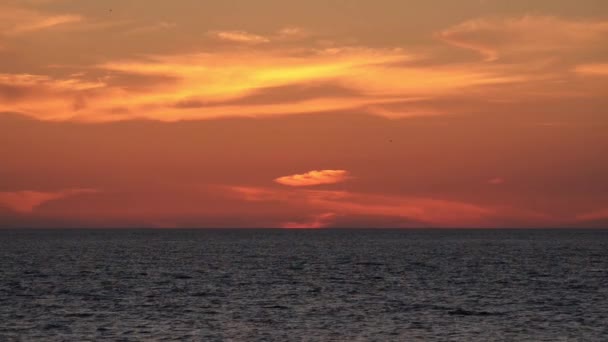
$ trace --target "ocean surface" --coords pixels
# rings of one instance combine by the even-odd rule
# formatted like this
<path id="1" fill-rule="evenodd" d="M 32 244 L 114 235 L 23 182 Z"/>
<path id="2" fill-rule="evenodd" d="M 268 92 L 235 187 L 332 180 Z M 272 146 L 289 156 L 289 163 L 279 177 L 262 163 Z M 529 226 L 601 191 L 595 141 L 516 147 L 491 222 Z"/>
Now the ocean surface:
<path id="1" fill-rule="evenodd" d="M 32 231 L 1 230 L 0 238 L 0 341 L 82 341 L 93 340 L 136 341 L 190 340 L 199 341 L 608 341 L 608 230 L 602 230 L 175 230 L 66 230 Z"/>

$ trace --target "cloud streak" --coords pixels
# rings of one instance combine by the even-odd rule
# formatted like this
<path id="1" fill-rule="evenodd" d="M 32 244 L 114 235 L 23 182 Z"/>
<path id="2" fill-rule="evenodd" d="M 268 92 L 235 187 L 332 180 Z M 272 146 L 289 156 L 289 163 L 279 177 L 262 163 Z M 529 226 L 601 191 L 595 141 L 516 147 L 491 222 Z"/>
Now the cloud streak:
<path id="1" fill-rule="evenodd" d="M 83 22 L 85 18 L 78 14 L 49 14 L 23 8 L 17 7 L 0 6 L 0 33 L 11 36 L 26 34 L 56 28 L 62 26 Z"/>
<path id="2" fill-rule="evenodd" d="M 553 51 L 579 50 L 586 48 L 594 48 L 599 44 L 607 44 L 608 21 L 588 20 L 574 20 L 551 16 L 540 16 L 528 15 L 517 18 L 484 18 L 467 21 L 438 33 L 438 37 L 444 41 L 455 46 L 475 51 L 482 55 L 487 62 L 495 61 L 504 57 L 515 58 L 526 58 L 531 54 L 547 53 Z"/>
<path id="3" fill-rule="evenodd" d="M 99 191 L 92 189 L 69 189 L 53 192 L 27 191 L 9 192 L 0 192 L 0 205 L 16 212 L 25 214 L 34 212 L 36 208 L 46 203 L 80 195 L 98 193 Z"/>
<path id="4" fill-rule="evenodd" d="M 598 210 L 581 214 L 578 215 L 577 218 L 578 221 L 591 221 L 608 219 L 608 208 Z"/>
<path id="5" fill-rule="evenodd" d="M 332 226 L 332 219 L 339 217 L 362 217 L 393 218 L 393 222 L 408 224 L 414 221 L 422 225 L 441 227 L 491 227 L 495 218 L 500 216 L 503 210 L 462 202 L 422 197 L 392 196 L 344 191 L 310 190 L 274 190 L 265 188 L 231 187 L 227 189 L 244 200 L 254 202 L 273 202 L 278 201 L 307 210 L 319 211 L 323 213 L 331 213 L 331 215 L 323 216 L 321 221 L 316 215 L 314 220 L 306 222 L 288 222 L 292 227 L 311 227 Z"/>
<path id="6" fill-rule="evenodd" d="M 580 65 L 575 68 L 575 72 L 581 74 L 581 75 L 600 76 L 608 76 L 608 63 L 605 63 L 601 64 L 588 64 Z"/>
<path id="7" fill-rule="evenodd" d="M 211 37 L 223 41 L 245 44 L 256 44 L 269 43 L 271 40 L 263 36 L 250 33 L 243 31 L 212 31 L 207 34 Z"/>
<path id="8" fill-rule="evenodd" d="M 337 216 L 333 213 L 323 213 L 325 214 L 314 215 L 309 221 L 295 222 L 287 222 L 282 225 L 282 228 L 291 229 L 316 229 L 329 227 L 332 223 L 332 222 Z"/>
<path id="9" fill-rule="evenodd" d="M 31 32 L 38 31 L 51 28 L 62 25 L 79 22 L 83 21 L 83 17 L 79 15 L 60 15 L 58 16 L 53 16 L 42 18 L 39 20 L 24 24 L 18 25 L 7 31 L 7 34 L 18 34 Z"/>
<path id="10" fill-rule="evenodd" d="M 213 53 L 166 56 L 149 56 L 142 60 L 115 61 L 98 65 L 92 74 L 106 74 L 112 77 L 73 79 L 54 79 L 55 86 L 61 86 L 70 93 L 57 94 L 53 97 L 45 96 L 49 101 L 16 102 L 1 109 L 7 111 L 21 112 L 42 120 L 71 119 L 92 122 L 123 120 L 135 117 L 166 121 L 209 119 L 230 116 L 256 116 L 283 115 L 369 108 L 381 105 L 449 94 L 458 90 L 494 84 L 508 84 L 525 80 L 521 76 L 501 74 L 485 68 L 439 67 L 395 67 L 392 63 L 408 61 L 412 58 L 401 49 L 345 48 L 336 49 L 306 50 L 304 54 L 291 54 L 287 51 L 271 50 L 224 51 Z M 173 79 L 172 83 L 159 83 L 143 92 L 133 91 L 122 84 L 113 83 L 116 75 L 137 75 L 142 78 Z M 87 89 L 87 107 L 75 113 L 73 104 L 85 84 L 99 89 Z M 408 113 L 389 113 L 388 116 L 408 116 Z M 126 109 L 119 116 L 115 111 L 116 107 Z M 373 110 L 372 114 L 384 115 L 385 111 Z M 49 76 L 34 75 L 41 80 Z"/>

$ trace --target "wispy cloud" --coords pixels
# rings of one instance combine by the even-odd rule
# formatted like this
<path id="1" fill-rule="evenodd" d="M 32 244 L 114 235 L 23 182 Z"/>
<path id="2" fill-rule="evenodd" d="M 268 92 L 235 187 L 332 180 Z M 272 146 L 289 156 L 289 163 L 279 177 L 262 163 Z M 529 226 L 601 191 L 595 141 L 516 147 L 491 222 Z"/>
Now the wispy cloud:
<path id="1" fill-rule="evenodd" d="M 77 14 L 55 14 L 45 13 L 23 8 L 17 7 L 0 6 L 0 33 L 11 36 L 51 29 L 58 27 L 81 22 L 85 20 L 84 16 Z"/>
<path id="2" fill-rule="evenodd" d="M 438 37 L 446 42 L 462 48 L 470 49 L 481 54 L 486 61 L 494 61 L 504 57 L 528 58 L 531 53 L 546 53 L 551 51 L 578 50 L 608 43 L 608 21 L 569 19 L 551 16 L 540 16 L 528 15 L 523 17 L 513 18 L 484 18 L 467 21 L 438 33 Z"/>
<path id="3" fill-rule="evenodd" d="M 19 213 L 30 213 L 40 206 L 48 202 L 64 199 L 70 197 L 86 194 L 91 194 L 99 192 L 93 189 L 68 189 L 54 192 L 27 191 L 9 192 L 0 192 L 0 205 Z"/>
<path id="4" fill-rule="evenodd" d="M 207 33 L 208 36 L 216 40 L 230 43 L 252 45 L 271 43 L 291 42 L 301 40 L 309 37 L 310 35 L 309 31 L 298 27 L 286 27 L 266 35 L 258 34 L 241 30 L 214 30 Z"/>
<path id="5" fill-rule="evenodd" d="M 224 106 L 246 105 L 250 106 L 261 105 L 267 105 L 283 103 L 287 103 L 291 104 L 303 102 L 310 100 L 328 98 L 355 98 L 363 95 L 358 90 L 349 88 L 336 82 L 312 82 L 308 83 L 291 84 L 283 86 L 267 87 L 256 89 L 249 93 L 237 98 L 214 102 L 203 99 L 196 98 L 184 100 L 174 104 L 178 108 L 198 108 Z"/>
<path id="6" fill-rule="evenodd" d="M 580 53 L 603 42 L 606 23 L 599 21 L 571 20 L 547 16 L 527 16 L 516 18 L 485 18 L 468 21 L 442 31 L 438 36 L 445 42 L 477 51 L 497 63 L 461 62 L 436 62 L 432 50 L 422 53 L 414 48 L 367 46 L 363 44 L 335 44 L 328 48 L 314 39 L 306 39 L 312 33 L 299 27 L 287 27 L 264 34 L 239 30 L 209 30 L 210 39 L 203 42 L 215 48 L 203 53 L 193 52 L 114 56 L 99 64 L 79 67 L 84 76 L 62 75 L 58 68 L 48 75 L 3 74 L 3 78 L 13 77 L 15 81 L 7 80 L 0 91 L 0 96 L 9 101 L 0 104 L 0 110 L 23 113 L 41 120 L 76 120 L 90 122 L 102 122 L 145 118 L 164 121 L 211 119 L 226 117 L 256 117 L 342 111 L 360 112 L 392 118 L 453 114 L 460 111 L 481 110 L 492 112 L 491 98 L 516 102 L 531 98 L 535 102 L 539 96 L 552 97 L 559 95 L 594 96 L 599 92 L 597 85 L 581 90 L 572 89 L 559 82 L 575 72 L 582 77 L 606 74 L 603 64 L 590 64 L 578 59 L 566 68 L 554 69 L 555 51 Z M 144 23 L 127 32 L 144 34 L 157 30 L 174 29 L 171 22 L 152 22 L 149 26 Z M 59 20 L 28 21 L 30 29 L 76 19 L 68 15 Z M 460 108 L 445 104 L 455 98 L 459 98 Z M 151 80 L 145 87 L 135 78 Z M 18 78 L 32 78 L 28 85 Z M 557 40 L 555 31 L 564 34 Z"/>
<path id="7" fill-rule="evenodd" d="M 65 78 L 55 78 L 43 75 L 17 74 L 0 74 L 0 107 L 0 111 L 11 111 L 27 113 L 33 116 L 41 115 L 48 120 L 69 118 L 74 115 L 74 112 L 84 108 L 87 96 L 105 87 L 105 83 L 98 81 L 86 80 L 76 75 Z"/>
<path id="8" fill-rule="evenodd" d="M 173 29 L 177 27 L 177 24 L 173 22 L 167 22 L 164 21 L 160 22 L 147 25 L 136 27 L 127 31 L 128 35 L 129 34 L 137 35 L 144 34 L 156 33 L 160 31 L 168 31 Z"/>
<path id="9" fill-rule="evenodd" d="M 314 220 L 303 222 L 291 222 L 291 226 L 302 227 L 313 226 L 313 223 L 322 223 L 322 226 L 331 226 L 331 218 L 339 216 L 346 217 L 355 217 L 362 216 L 382 218 L 392 218 L 408 222 L 415 221 L 425 225 L 447 227 L 469 226 L 474 227 L 490 226 L 497 222 L 491 222 L 502 214 L 504 209 L 486 207 L 463 202 L 421 197 L 393 196 L 343 191 L 331 191 L 321 190 L 315 191 L 298 189 L 294 190 L 276 190 L 264 188 L 231 187 L 227 189 L 244 200 L 255 202 L 273 202 L 278 201 L 309 210 L 313 210 L 333 214 L 329 216 L 322 216 L 323 220 Z"/>
<path id="10" fill-rule="evenodd" d="M 250 44 L 257 44 L 266 43 L 270 42 L 270 39 L 263 36 L 254 34 L 244 31 L 212 31 L 207 34 L 212 37 L 219 40 L 237 43 Z"/>
<path id="11" fill-rule="evenodd" d="M 330 226 L 332 222 L 335 218 L 337 214 L 331 213 L 322 213 L 324 214 L 319 214 L 312 217 L 307 221 L 291 222 L 287 222 L 282 225 L 282 228 L 291 229 L 313 229 L 324 228 Z"/>
<path id="12" fill-rule="evenodd" d="M 495 177 L 497 178 L 493 178 L 487 181 L 488 184 L 495 185 L 501 185 L 505 183 L 506 182 L 504 178 L 500 177 Z"/>
<path id="13" fill-rule="evenodd" d="M 581 214 L 578 215 L 577 218 L 578 221 L 591 221 L 608 219 L 608 208 L 604 208 L 606 209 L 601 209 Z"/>
<path id="14" fill-rule="evenodd" d="M 61 25 L 79 22 L 83 20 L 83 17 L 79 15 L 59 15 L 57 16 L 52 16 L 40 19 L 26 24 L 18 25 L 11 29 L 6 32 L 9 34 L 17 34 L 30 32 L 42 30 L 55 27 Z"/>
<path id="15" fill-rule="evenodd" d="M 128 73 L 151 77 L 173 78 L 179 81 L 142 93 L 132 93 L 109 82 L 97 101 L 89 101 L 90 110 L 79 112 L 79 118 L 89 121 L 105 121 L 113 108 L 125 108 L 141 117 L 166 121 L 174 121 L 188 119 L 205 119 L 229 116 L 285 115 L 361 108 L 427 96 L 436 96 L 469 87 L 517 82 L 526 79 L 516 75 L 503 75 L 498 72 L 481 68 L 445 67 L 393 67 L 393 63 L 411 60 L 411 56 L 400 49 L 376 49 L 361 47 L 347 47 L 338 49 L 307 50 L 296 53 L 279 49 L 235 51 L 220 51 L 215 53 L 166 56 L 149 56 L 144 59 L 109 62 L 98 66 L 99 71 L 114 74 Z M 325 92 L 306 86 L 315 84 L 348 85 L 351 97 L 336 91 Z M 44 120 L 44 108 L 40 108 L 36 116 Z"/>
<path id="16" fill-rule="evenodd" d="M 600 76 L 608 76 L 608 63 L 601 63 L 599 64 L 587 64 L 579 65 L 575 67 L 575 72 L 583 75 Z"/>
<path id="17" fill-rule="evenodd" d="M 280 40 L 294 40 L 303 39 L 308 37 L 312 34 L 310 32 L 302 28 L 296 27 L 287 27 L 280 29 L 275 35 L 275 39 Z"/>

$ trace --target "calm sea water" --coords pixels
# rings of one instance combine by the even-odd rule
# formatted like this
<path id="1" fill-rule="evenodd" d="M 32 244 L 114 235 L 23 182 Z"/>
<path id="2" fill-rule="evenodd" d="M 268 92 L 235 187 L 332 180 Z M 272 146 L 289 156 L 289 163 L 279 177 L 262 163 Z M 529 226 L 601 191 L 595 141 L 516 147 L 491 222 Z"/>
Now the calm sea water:
<path id="1" fill-rule="evenodd" d="M 230 230 L 171 231 L 167 230 L 92 231 L 6 231 L 0 231 L 0 341 L 111 340 L 292 341 L 608 341 L 608 231 L 493 231 L 441 230 L 437 231 L 343 230 L 320 231 Z"/>

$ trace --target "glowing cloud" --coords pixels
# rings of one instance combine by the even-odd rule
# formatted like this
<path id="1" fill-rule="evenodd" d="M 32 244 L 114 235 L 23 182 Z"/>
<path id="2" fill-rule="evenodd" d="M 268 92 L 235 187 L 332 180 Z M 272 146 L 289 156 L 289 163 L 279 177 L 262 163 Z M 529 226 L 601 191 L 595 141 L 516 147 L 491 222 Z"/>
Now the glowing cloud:
<path id="1" fill-rule="evenodd" d="M 395 67 L 394 63 L 405 63 L 413 58 L 400 49 L 381 49 L 345 47 L 328 49 L 291 51 L 275 50 L 220 51 L 216 53 L 167 56 L 149 56 L 144 60 L 120 61 L 110 62 L 97 66 L 97 71 L 114 75 L 137 75 L 141 77 L 175 79 L 173 83 L 161 83 L 151 86 L 144 92 L 131 90 L 123 85 L 114 83 L 112 77 L 102 78 L 106 87 L 87 92 L 88 108 L 74 113 L 73 98 L 78 94 L 63 94 L 53 99 L 55 106 L 29 101 L 8 106 L 3 110 L 19 112 L 44 120 L 71 119 L 92 122 L 123 120 L 134 117 L 168 121 L 195 119 L 210 119 L 229 116 L 256 116 L 283 115 L 366 108 L 430 96 L 439 96 L 467 87 L 518 82 L 526 79 L 516 75 L 504 75 L 484 68 L 448 66 L 444 67 Z M 346 96 L 344 91 L 317 92 L 318 88 L 303 87 L 308 89 L 305 97 L 298 91 L 297 101 L 290 100 L 289 92 L 305 84 L 341 84 L 348 85 L 348 92 L 358 96 Z M 116 113 L 115 108 L 124 108 L 121 115 Z M 371 111 L 381 116 L 383 112 Z M 265 100 L 260 102 L 260 94 Z"/>
<path id="2" fill-rule="evenodd" d="M 97 81 L 87 81 L 77 77 L 57 78 L 41 75 L 19 74 L 0 74 L 0 111 L 11 111 L 28 113 L 34 116 L 42 114 L 48 120 L 67 119 L 73 116 L 74 112 L 86 107 L 85 96 L 92 96 L 95 91 L 105 87 L 104 83 Z"/>
<path id="3" fill-rule="evenodd" d="M 349 179 L 349 175 L 348 171 L 342 170 L 324 170 L 318 171 L 314 170 L 303 174 L 298 174 L 282 177 L 275 179 L 275 182 L 283 185 L 295 187 L 303 187 L 327 184 L 334 184 L 343 182 Z"/>

